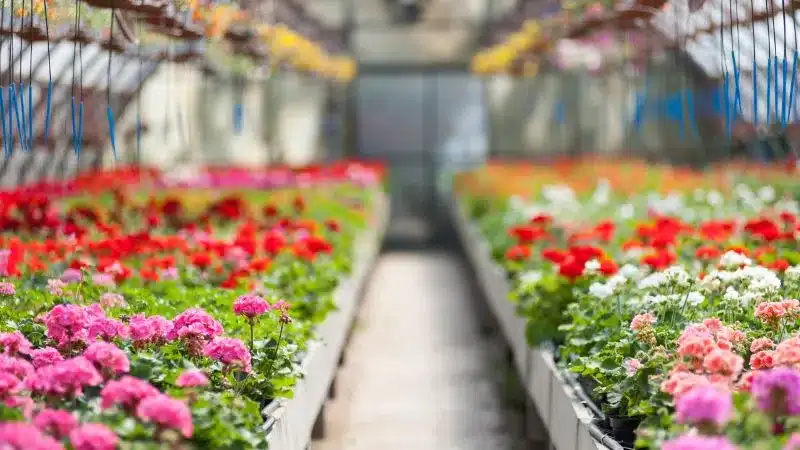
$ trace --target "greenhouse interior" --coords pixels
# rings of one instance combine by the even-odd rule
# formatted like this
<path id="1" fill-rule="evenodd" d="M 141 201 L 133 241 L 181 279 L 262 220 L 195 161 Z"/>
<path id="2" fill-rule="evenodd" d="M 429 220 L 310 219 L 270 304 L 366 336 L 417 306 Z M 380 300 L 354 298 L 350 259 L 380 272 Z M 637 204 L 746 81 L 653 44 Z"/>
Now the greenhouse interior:
<path id="1" fill-rule="evenodd" d="M 800 91 L 798 29 L 800 1 L 710 0 L 22 0 L 0 2 L 0 450 L 528 450 L 800 450 Z"/>

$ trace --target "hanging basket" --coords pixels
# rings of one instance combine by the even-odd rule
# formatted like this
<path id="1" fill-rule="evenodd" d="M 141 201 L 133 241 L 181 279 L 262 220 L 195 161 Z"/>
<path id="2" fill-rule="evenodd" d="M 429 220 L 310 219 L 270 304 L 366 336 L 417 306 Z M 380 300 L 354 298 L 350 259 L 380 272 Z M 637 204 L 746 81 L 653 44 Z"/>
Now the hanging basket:
<path id="1" fill-rule="evenodd" d="M 162 14 L 166 11 L 170 4 L 169 0 L 81 0 L 86 4 L 96 8 L 109 9 L 114 8 L 120 10 L 137 12 L 143 14 L 154 15 Z"/>

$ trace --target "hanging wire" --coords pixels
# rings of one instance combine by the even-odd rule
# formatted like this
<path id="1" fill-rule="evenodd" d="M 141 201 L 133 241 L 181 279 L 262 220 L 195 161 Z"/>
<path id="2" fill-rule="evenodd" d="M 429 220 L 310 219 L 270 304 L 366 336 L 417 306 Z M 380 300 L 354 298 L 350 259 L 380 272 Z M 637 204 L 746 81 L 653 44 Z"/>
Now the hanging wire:
<path id="1" fill-rule="evenodd" d="M 0 87 L 0 121 L 2 121 L 2 131 L 4 155 L 5 155 L 7 159 L 10 154 L 10 141 L 6 121 L 6 117 L 5 96 L 2 87 Z M 5 4 L 3 4 L 0 13 L 0 24 L 5 25 L 6 11 Z M 0 48 L 5 47 L 5 37 L 0 37 Z M 9 45 L 13 45 L 13 38 L 9 36 Z M 4 161 L 4 167 L 8 160 Z"/>
<path id="2" fill-rule="evenodd" d="M 44 0 L 43 2 L 45 19 L 45 27 L 47 51 L 48 82 L 46 105 L 45 120 L 44 137 L 45 141 L 49 141 L 49 136 L 51 112 L 51 105 L 53 85 L 52 77 L 51 58 L 50 33 L 49 32 L 49 15 L 47 7 L 48 1 Z"/>
<path id="3" fill-rule="evenodd" d="M 114 25 L 116 21 L 115 12 L 116 14 L 115 4 L 113 4 L 111 9 L 109 41 L 107 75 L 107 90 L 106 95 L 107 99 L 106 112 L 109 131 L 109 135 L 115 162 L 117 159 L 117 155 L 115 129 L 115 123 L 111 101 L 111 90 L 112 80 L 111 75 L 112 71 L 113 49 Z"/>

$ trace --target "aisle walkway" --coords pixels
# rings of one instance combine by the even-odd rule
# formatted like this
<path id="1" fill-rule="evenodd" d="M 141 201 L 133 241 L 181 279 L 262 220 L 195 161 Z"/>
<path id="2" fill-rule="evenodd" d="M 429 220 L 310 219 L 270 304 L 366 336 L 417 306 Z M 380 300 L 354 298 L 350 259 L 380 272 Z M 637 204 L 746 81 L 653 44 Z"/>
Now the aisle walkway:
<path id="1" fill-rule="evenodd" d="M 499 353 L 496 343 L 480 335 L 468 272 L 456 256 L 437 252 L 396 252 L 383 255 L 374 272 L 338 384 L 338 395 L 329 405 L 327 413 L 327 439 L 312 445 L 312 450 L 510 450 L 514 448 L 516 422 L 503 407 L 501 384 L 503 371 L 497 360 Z"/>

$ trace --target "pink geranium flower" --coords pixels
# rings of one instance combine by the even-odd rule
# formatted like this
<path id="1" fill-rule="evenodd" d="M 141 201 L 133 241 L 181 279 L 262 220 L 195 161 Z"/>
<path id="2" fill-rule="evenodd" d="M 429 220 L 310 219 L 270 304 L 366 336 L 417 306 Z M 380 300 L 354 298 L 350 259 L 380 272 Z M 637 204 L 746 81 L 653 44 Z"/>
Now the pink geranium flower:
<path id="1" fill-rule="evenodd" d="M 138 314 L 131 317 L 128 326 L 130 337 L 135 343 L 142 345 L 149 344 L 159 344 L 167 340 L 167 337 L 174 327 L 172 322 L 161 316 L 156 315 L 147 317 L 142 314 Z"/>
<path id="2" fill-rule="evenodd" d="M 143 399 L 160 394 L 159 390 L 146 381 L 138 378 L 124 375 L 121 379 L 108 382 L 101 392 L 101 407 L 107 409 L 116 405 L 129 411 L 135 411 L 138 405 Z"/>
<path id="3" fill-rule="evenodd" d="M 0 441 L 3 445 L 3 449 L 16 450 L 63 450 L 63 446 L 53 438 L 43 434 L 32 424 L 18 422 L 8 422 L 4 423 L 0 423 Z"/>
<path id="4" fill-rule="evenodd" d="M 252 319 L 269 311 L 270 307 L 268 303 L 260 296 L 251 294 L 247 294 L 237 298 L 233 305 L 234 312 L 239 315 L 245 316 L 249 319 Z"/>
<path id="5" fill-rule="evenodd" d="M 631 322 L 630 326 L 631 330 L 636 331 L 640 331 L 651 326 L 656 323 L 656 318 L 651 313 L 647 312 L 648 313 L 639 314 L 634 317 Z"/>
<path id="6" fill-rule="evenodd" d="M 251 372 L 251 354 L 241 340 L 233 338 L 223 338 L 215 339 L 204 347 L 203 352 L 204 355 L 220 362 L 226 366 L 238 367 L 247 372 Z"/>
<path id="7" fill-rule="evenodd" d="M 193 433 L 193 425 L 191 413 L 187 405 L 183 402 L 162 394 L 149 397 L 141 401 L 136 410 L 137 417 L 142 421 L 156 424 L 160 428 L 172 429 L 180 431 L 185 438 L 190 438 Z"/>
<path id="8" fill-rule="evenodd" d="M 88 347 L 82 355 L 95 364 L 103 373 L 108 375 L 107 378 L 111 378 L 130 371 L 130 362 L 125 352 L 112 343 L 104 342 L 95 342 Z"/>
<path id="9" fill-rule="evenodd" d="M 104 380 L 91 362 L 83 356 L 79 356 L 37 369 L 34 374 L 25 379 L 26 386 L 33 392 L 55 396 L 82 396 L 82 389 L 86 386 L 97 386 Z"/>
<path id="10" fill-rule="evenodd" d="M 29 355 L 32 350 L 32 345 L 21 332 L 16 331 L 9 333 L 0 333 L 0 345 L 3 349 L 3 353 L 7 355 L 15 356 L 19 354 L 24 355 Z"/>
<path id="11" fill-rule="evenodd" d="M 74 415 L 70 412 L 62 410 L 49 409 L 45 409 L 35 416 L 33 423 L 41 431 L 50 435 L 57 439 L 61 439 L 67 437 L 71 431 L 77 427 L 78 422 Z"/>
<path id="12" fill-rule="evenodd" d="M 58 350 L 52 347 L 45 347 L 41 349 L 33 350 L 30 355 L 32 359 L 33 365 L 36 368 L 54 364 L 64 360 L 64 359 Z"/>
<path id="13" fill-rule="evenodd" d="M 202 371 L 194 369 L 184 371 L 177 379 L 176 382 L 177 386 L 184 388 L 203 387 L 209 385 L 209 380 L 205 374 Z"/>
<path id="14" fill-rule="evenodd" d="M 699 386 L 692 389 L 679 397 L 676 403 L 676 412 L 678 423 L 697 425 L 710 424 L 718 427 L 722 427 L 730 420 L 732 415 L 733 405 L 731 393 L 713 386 Z"/>
<path id="15" fill-rule="evenodd" d="M 69 435 L 70 443 L 75 450 L 115 450 L 119 442 L 119 438 L 110 428 L 103 424 L 90 423 L 82 425 L 72 431 Z"/>

